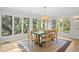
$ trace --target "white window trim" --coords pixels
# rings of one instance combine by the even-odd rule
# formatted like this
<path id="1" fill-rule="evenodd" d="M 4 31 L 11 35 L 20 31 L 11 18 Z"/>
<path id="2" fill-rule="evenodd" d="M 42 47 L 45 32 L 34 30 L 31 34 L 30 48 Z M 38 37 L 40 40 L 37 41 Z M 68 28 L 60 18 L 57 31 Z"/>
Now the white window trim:
<path id="1" fill-rule="evenodd" d="M 56 19 L 56 29 L 58 29 L 58 19 Z"/>
<path id="2" fill-rule="evenodd" d="M 12 16 L 12 35 L 14 35 L 14 16 Z"/>
<path id="3" fill-rule="evenodd" d="M 20 18 L 22 22 L 21 29 L 22 27 L 22 32 L 21 30 L 23 36 L 24 33 L 23 32 L 24 27 L 23 26 L 24 20 L 23 22 L 23 17 Z"/>
<path id="4" fill-rule="evenodd" d="M 33 19 L 31 18 L 29 18 L 29 30 L 32 31 L 33 29 Z"/>
<path id="5" fill-rule="evenodd" d="M 1 21 L 2 17 L 1 19 L 1 13 L 0 15 L 0 38 L 2 35 L 2 19 Z"/>
<path id="6" fill-rule="evenodd" d="M 62 32 L 64 32 L 64 18 L 62 18 Z"/>

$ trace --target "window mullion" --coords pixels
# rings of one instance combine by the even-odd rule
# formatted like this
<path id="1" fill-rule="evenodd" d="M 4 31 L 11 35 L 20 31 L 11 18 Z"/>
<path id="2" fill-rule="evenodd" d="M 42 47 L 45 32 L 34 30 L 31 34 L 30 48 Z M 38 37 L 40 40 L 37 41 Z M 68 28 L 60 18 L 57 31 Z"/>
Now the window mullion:
<path id="1" fill-rule="evenodd" d="M 14 35 L 14 15 L 12 18 L 12 35 Z"/>
<path id="2" fill-rule="evenodd" d="M 23 18 L 21 18 L 22 22 L 22 35 L 23 33 Z"/>
<path id="3" fill-rule="evenodd" d="M 34 19 L 30 18 L 29 25 L 29 30 L 32 31 L 33 29 L 33 20 Z"/>
<path id="4" fill-rule="evenodd" d="M 64 32 L 64 17 L 62 20 L 62 32 Z"/>
<path id="5" fill-rule="evenodd" d="M 58 19 L 56 19 L 56 29 L 58 29 Z"/>

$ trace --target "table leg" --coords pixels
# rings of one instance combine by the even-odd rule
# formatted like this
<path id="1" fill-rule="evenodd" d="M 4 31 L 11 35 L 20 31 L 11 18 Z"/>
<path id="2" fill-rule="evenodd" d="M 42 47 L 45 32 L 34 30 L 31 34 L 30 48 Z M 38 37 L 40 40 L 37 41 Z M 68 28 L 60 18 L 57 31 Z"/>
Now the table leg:
<path id="1" fill-rule="evenodd" d="M 41 35 L 39 35 L 39 46 L 42 47 L 43 47 L 41 40 Z"/>
<path id="2" fill-rule="evenodd" d="M 35 36 L 39 38 L 38 39 L 36 43 L 37 44 L 41 47 L 43 47 L 42 43 L 41 42 L 41 35 L 37 35 Z"/>

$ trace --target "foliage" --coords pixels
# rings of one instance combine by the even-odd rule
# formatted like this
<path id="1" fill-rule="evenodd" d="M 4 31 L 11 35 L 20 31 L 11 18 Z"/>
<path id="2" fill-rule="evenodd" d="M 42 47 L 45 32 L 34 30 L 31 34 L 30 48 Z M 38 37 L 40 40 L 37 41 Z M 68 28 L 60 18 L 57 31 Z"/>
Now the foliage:
<path id="1" fill-rule="evenodd" d="M 14 17 L 14 34 L 22 33 L 21 32 L 21 28 L 22 30 L 21 26 L 22 22 L 20 18 L 21 17 Z"/>
<path id="2" fill-rule="evenodd" d="M 4 15 L 2 15 L 2 36 L 11 35 L 12 33 L 12 16 Z"/>
<path id="3" fill-rule="evenodd" d="M 64 19 L 64 32 L 69 32 L 71 28 L 71 24 L 69 19 L 70 18 L 66 17 Z"/>
<path id="4" fill-rule="evenodd" d="M 27 33 L 27 32 L 29 29 L 29 18 L 24 18 L 23 21 L 23 32 L 26 33 Z"/>

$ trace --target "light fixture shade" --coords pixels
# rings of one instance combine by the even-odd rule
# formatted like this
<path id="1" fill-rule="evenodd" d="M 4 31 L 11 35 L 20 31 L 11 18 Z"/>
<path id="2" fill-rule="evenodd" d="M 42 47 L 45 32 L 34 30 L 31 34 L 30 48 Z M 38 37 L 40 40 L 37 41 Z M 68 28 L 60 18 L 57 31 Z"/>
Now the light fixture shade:
<path id="1" fill-rule="evenodd" d="M 79 16 L 74 16 L 73 18 L 75 22 L 79 22 Z"/>
<path id="2" fill-rule="evenodd" d="M 75 16 L 72 18 L 79 20 L 79 16 Z"/>
<path id="3" fill-rule="evenodd" d="M 49 21 L 49 16 L 44 16 L 41 18 L 45 21 Z"/>

